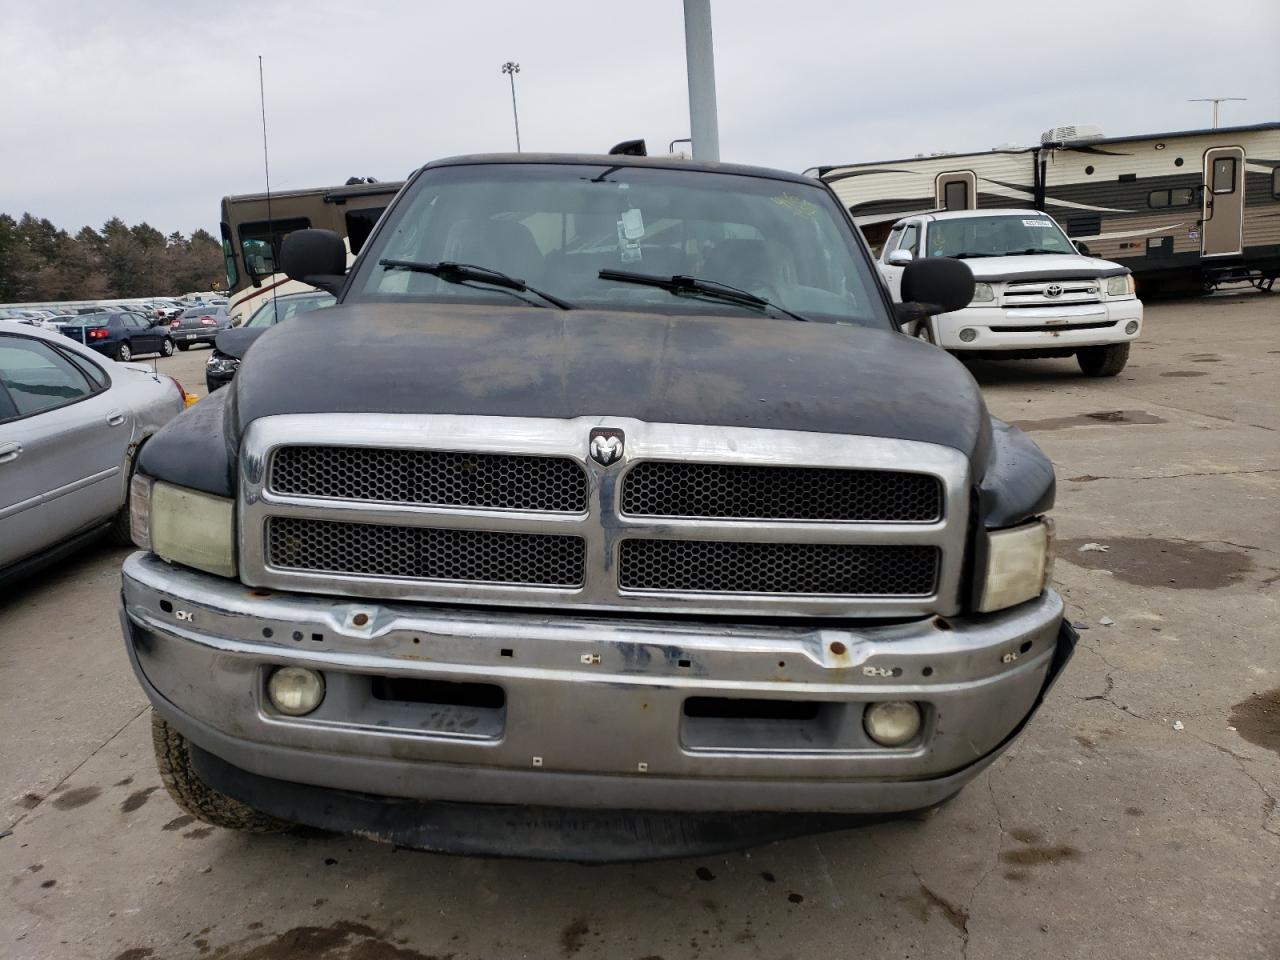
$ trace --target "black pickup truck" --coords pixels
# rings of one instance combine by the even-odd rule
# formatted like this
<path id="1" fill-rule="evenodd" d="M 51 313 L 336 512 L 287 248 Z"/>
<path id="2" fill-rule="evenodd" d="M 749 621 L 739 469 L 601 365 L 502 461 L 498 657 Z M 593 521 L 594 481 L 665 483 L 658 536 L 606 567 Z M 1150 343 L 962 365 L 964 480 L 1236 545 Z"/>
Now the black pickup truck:
<path id="1" fill-rule="evenodd" d="M 896 309 L 855 226 L 825 184 L 779 171 L 661 159 L 519 154 L 431 162 L 407 181 L 348 273 L 342 239 L 324 230 L 295 231 L 281 253 L 290 277 L 334 292 L 337 305 L 270 328 L 230 384 L 178 418 L 143 448 L 131 495 L 136 552 L 123 566 L 122 625 L 136 675 L 153 702 L 157 763 L 177 803 L 209 823 L 261 831 L 304 823 L 433 850 L 606 860 L 686 854 L 937 807 L 992 762 L 1029 721 L 1075 645 L 1051 578 L 1053 469 L 1031 440 L 988 414 L 977 386 L 960 362 L 898 327 L 967 304 L 974 282 L 962 262 L 933 258 L 908 265 Z"/>

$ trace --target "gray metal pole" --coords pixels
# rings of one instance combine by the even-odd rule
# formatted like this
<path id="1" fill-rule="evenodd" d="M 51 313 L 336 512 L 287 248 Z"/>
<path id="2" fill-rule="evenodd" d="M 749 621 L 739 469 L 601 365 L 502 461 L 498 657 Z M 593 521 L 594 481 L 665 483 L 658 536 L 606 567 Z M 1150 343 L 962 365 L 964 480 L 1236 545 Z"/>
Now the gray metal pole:
<path id="1" fill-rule="evenodd" d="M 686 54 L 693 157 L 697 159 L 719 161 L 719 144 L 710 0 L 684 0 Z"/>

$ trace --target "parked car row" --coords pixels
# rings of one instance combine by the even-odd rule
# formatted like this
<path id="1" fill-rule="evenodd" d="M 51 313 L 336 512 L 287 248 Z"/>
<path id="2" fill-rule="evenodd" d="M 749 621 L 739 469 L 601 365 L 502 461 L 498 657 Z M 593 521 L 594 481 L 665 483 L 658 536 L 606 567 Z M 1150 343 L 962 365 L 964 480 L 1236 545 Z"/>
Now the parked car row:
<path id="1" fill-rule="evenodd" d="M 69 317 L 58 327 L 63 335 L 96 352 L 121 362 L 128 362 L 142 354 L 156 354 L 167 357 L 174 353 L 175 343 L 169 323 L 154 320 L 137 313 L 113 312 L 101 312 Z"/>
<path id="2" fill-rule="evenodd" d="M 181 384 L 140 364 L 115 363 L 101 349 L 24 323 L 0 320 L 0 584 L 54 561 L 94 537 L 108 534 L 119 544 L 129 544 L 127 497 L 129 479 L 140 448 L 156 431 L 184 409 L 188 398 Z"/>

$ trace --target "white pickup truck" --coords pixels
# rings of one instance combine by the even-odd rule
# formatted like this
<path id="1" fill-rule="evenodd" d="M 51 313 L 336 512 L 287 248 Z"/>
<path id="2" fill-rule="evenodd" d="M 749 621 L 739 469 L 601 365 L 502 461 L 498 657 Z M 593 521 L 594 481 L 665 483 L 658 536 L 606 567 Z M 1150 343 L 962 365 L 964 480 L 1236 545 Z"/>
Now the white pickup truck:
<path id="1" fill-rule="evenodd" d="M 1143 313 L 1129 268 L 1085 255 L 1047 214 L 1036 210 L 992 209 L 937 212 L 907 217 L 895 224 L 880 254 L 878 266 L 896 302 L 901 300 L 901 280 L 905 265 L 920 257 L 947 257 L 966 260 L 977 282 L 972 303 L 962 310 L 937 315 L 918 324 L 917 335 L 963 357 L 1032 358 L 1076 356 L 1081 370 L 1088 376 L 1115 376 L 1126 366 L 1131 343 L 1141 332 Z"/>

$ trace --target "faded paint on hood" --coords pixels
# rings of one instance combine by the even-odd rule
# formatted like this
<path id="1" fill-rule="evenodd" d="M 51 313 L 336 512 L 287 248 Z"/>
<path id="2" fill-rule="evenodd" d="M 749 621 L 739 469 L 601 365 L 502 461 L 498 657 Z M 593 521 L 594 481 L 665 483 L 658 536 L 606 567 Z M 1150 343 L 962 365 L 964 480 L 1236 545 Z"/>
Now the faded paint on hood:
<path id="1" fill-rule="evenodd" d="M 799 322 L 753 316 L 673 316 L 648 313 L 404 303 L 337 306 L 273 326 L 258 340 L 233 380 L 236 436 L 256 419 L 279 414 L 334 413 L 385 413 L 547 417 L 618 416 L 648 421 L 767 428 L 908 439 L 950 446 L 981 463 L 990 437 L 989 418 L 976 383 L 961 364 L 942 351 L 891 330 Z"/>

